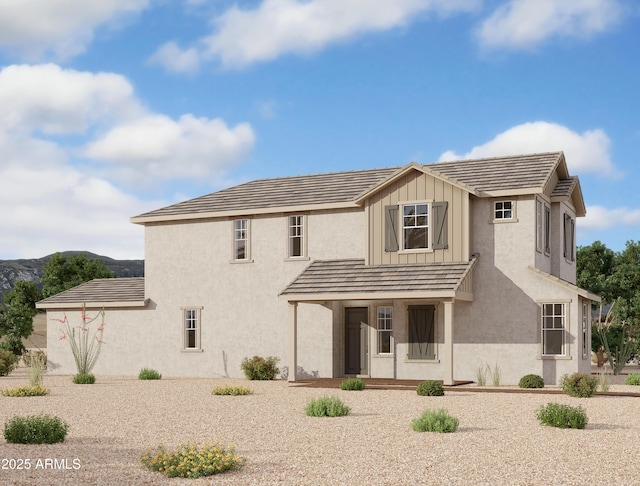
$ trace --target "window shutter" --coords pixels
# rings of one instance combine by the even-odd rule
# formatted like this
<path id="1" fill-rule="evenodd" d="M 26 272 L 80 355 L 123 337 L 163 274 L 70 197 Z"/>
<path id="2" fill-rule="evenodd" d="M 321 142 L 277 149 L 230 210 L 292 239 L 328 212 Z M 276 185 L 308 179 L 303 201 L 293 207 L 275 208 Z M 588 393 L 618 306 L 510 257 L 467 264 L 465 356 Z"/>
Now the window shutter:
<path id="1" fill-rule="evenodd" d="M 385 206 L 385 252 L 395 252 L 399 250 L 398 237 L 398 221 L 399 205 Z"/>
<path id="2" fill-rule="evenodd" d="M 443 201 L 441 202 L 434 202 L 432 205 L 433 219 L 434 223 L 433 236 L 433 249 L 448 249 L 448 201 Z"/>
<path id="3" fill-rule="evenodd" d="M 409 348 L 408 357 L 411 359 L 424 359 L 431 360 L 435 359 L 435 343 L 434 306 L 409 306 Z"/>
<path id="4" fill-rule="evenodd" d="M 564 223 L 563 227 L 564 237 L 564 244 L 563 249 L 564 257 L 567 258 L 569 257 L 570 239 L 570 217 L 566 212 L 564 215 Z"/>

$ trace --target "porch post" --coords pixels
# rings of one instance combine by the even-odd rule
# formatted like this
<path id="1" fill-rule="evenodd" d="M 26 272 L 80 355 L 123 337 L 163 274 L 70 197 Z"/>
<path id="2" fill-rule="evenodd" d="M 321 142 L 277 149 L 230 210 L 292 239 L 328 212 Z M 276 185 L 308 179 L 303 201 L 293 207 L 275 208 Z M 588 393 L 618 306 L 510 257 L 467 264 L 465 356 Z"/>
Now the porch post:
<path id="1" fill-rule="evenodd" d="M 289 301 L 289 306 L 288 316 L 289 324 L 289 337 L 288 364 L 289 368 L 288 375 L 288 382 L 296 382 L 297 358 L 297 309 L 298 303 Z"/>
<path id="2" fill-rule="evenodd" d="M 445 357 L 444 381 L 444 385 L 454 385 L 453 372 L 454 361 L 453 352 L 453 318 L 454 302 L 453 299 L 444 302 L 444 335 Z"/>

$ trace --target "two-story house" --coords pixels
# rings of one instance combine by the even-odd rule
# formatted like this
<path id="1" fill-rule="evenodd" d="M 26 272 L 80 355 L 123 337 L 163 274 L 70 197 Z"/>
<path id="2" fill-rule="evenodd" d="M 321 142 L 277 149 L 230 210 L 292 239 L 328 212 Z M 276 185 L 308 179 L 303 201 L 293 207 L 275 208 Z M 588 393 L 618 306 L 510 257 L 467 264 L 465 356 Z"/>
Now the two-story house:
<path id="1" fill-rule="evenodd" d="M 105 347 L 94 372 L 103 374 L 136 375 L 142 367 L 151 367 L 168 376 L 241 376 L 240 360 L 255 355 L 280 357 L 286 378 L 360 376 L 402 379 L 437 379 L 451 385 L 455 380 L 475 380 L 479 367 L 500 367 L 504 384 L 515 384 L 524 374 L 537 373 L 552 385 L 565 373 L 590 372 L 590 306 L 599 297 L 575 286 L 576 266 L 575 236 L 576 218 L 586 215 L 579 180 L 568 173 L 564 155 L 560 152 L 442 163 L 257 180 L 133 217 L 131 222 L 145 226 L 145 279 L 98 279 L 39 302 L 38 307 L 47 309 L 49 318 L 79 319 L 79 306 L 106 309 Z M 58 340 L 57 321 L 49 320 L 48 351 L 51 373 L 75 373 L 74 362 L 67 342 Z"/>

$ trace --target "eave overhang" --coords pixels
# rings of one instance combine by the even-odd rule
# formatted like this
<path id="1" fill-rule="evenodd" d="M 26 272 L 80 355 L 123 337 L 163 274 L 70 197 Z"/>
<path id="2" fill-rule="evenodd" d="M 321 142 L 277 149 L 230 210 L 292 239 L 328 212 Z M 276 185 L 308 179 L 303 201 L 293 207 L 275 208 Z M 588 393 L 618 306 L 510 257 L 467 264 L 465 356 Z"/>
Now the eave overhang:
<path id="1" fill-rule="evenodd" d="M 571 290 L 575 292 L 579 295 L 587 299 L 597 302 L 601 302 L 601 298 L 600 296 L 589 291 L 581 288 L 571 283 L 552 275 L 537 268 L 532 266 L 528 266 L 528 269 L 532 272 L 539 275 L 544 278 L 550 281 L 567 289 Z"/>

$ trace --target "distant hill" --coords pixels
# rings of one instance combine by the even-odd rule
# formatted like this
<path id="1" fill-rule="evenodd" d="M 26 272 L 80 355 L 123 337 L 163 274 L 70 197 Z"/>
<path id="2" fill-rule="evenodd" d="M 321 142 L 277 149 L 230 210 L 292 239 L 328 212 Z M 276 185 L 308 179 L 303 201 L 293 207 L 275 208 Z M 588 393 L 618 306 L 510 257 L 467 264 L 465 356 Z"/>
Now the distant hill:
<path id="1" fill-rule="evenodd" d="M 41 258 L 32 259 L 0 260 L 0 294 L 7 292 L 13 288 L 14 282 L 19 280 L 40 282 L 43 275 L 43 265 L 48 262 L 52 255 L 49 255 Z M 96 259 L 101 261 L 118 277 L 139 277 L 144 276 L 144 260 L 118 260 L 84 251 L 67 251 L 60 252 L 63 256 L 68 257 L 79 254 L 83 254 L 89 259 Z"/>

